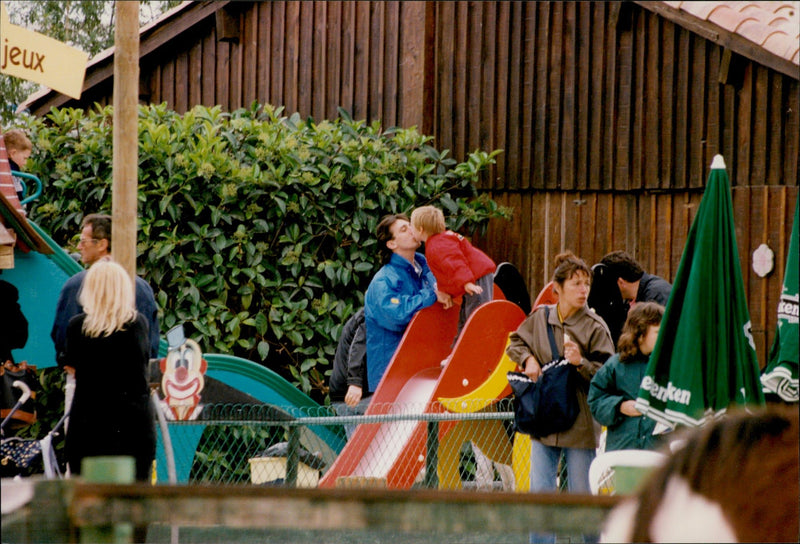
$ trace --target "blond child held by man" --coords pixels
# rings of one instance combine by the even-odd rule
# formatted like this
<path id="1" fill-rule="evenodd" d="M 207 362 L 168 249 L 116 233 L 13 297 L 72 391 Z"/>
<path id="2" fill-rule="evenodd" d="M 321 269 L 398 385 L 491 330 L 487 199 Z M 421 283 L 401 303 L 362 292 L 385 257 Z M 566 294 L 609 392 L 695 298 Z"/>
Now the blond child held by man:
<path id="1" fill-rule="evenodd" d="M 423 206 L 414 210 L 411 215 L 411 223 L 418 240 L 425 243 L 425 255 L 431 270 L 436 278 L 439 290 L 451 296 L 457 304 L 461 298 L 457 338 L 468 318 L 477 307 L 493 298 L 493 278 L 496 267 L 494 261 L 483 252 L 475 247 L 464 237 L 446 228 L 443 211 L 433 206 Z"/>

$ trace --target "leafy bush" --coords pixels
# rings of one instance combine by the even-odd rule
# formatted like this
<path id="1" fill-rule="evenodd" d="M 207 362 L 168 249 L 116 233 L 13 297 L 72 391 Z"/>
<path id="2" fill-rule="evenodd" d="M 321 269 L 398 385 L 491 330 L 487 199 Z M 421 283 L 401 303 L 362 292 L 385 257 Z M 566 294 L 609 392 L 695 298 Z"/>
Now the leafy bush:
<path id="1" fill-rule="evenodd" d="M 247 425 L 212 425 L 205 428 L 198 445 L 189 475 L 189 481 L 195 483 L 211 483 L 215 484 L 244 483 L 250 481 L 250 468 L 249 459 L 260 455 L 268 446 L 278 442 L 283 438 L 284 430 L 280 427 L 270 427 Z"/>
<path id="2" fill-rule="evenodd" d="M 228 353 L 261 362 L 286 376 L 301 389 L 322 399 L 326 390 L 326 377 L 343 323 L 363 302 L 363 294 L 379 265 L 374 232 L 381 215 L 409 211 L 418 205 L 434 204 L 444 208 L 450 228 L 468 233 L 485 227 L 490 217 L 510 217 L 510 212 L 484 195 L 476 196 L 475 182 L 500 151 L 475 151 L 461 164 L 431 146 L 431 139 L 412 128 L 381 129 L 379 125 L 352 120 L 344 110 L 336 120 L 318 122 L 282 115 L 282 109 L 254 103 L 251 107 L 226 114 L 218 107 L 196 107 L 182 116 L 162 105 L 139 108 L 139 272 L 153 287 L 162 315 L 162 331 L 184 321 L 188 335 L 196 336 L 206 351 Z M 28 120 L 35 151 L 28 170 L 42 178 L 45 186 L 43 197 L 31 206 L 31 217 L 65 247 L 75 247 L 83 214 L 101 211 L 111 213 L 112 113 L 111 106 L 90 111 L 71 109 L 54 110 L 44 119 Z"/>

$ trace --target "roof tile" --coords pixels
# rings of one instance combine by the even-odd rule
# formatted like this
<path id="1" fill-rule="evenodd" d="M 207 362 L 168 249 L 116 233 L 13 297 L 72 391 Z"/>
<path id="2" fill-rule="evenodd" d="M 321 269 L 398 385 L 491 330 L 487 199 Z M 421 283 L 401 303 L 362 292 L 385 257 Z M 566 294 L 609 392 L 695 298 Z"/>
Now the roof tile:
<path id="1" fill-rule="evenodd" d="M 736 33 L 759 45 L 762 45 L 768 31 L 764 27 L 769 25 L 765 25 L 754 18 L 746 18 L 741 21 L 739 25 L 735 30 Z"/>
<path id="2" fill-rule="evenodd" d="M 723 29 L 737 34 L 755 43 L 775 55 L 788 60 L 796 65 L 800 65 L 798 52 L 800 48 L 800 1 L 787 1 L 732 1 L 710 2 L 665 1 L 664 4 L 716 25 Z"/>
<path id="3" fill-rule="evenodd" d="M 779 55 L 785 58 L 791 58 L 798 50 L 798 42 L 782 32 L 776 32 L 768 35 L 763 45 L 768 50 L 777 52 L 781 51 L 783 52 Z"/>
<path id="4" fill-rule="evenodd" d="M 709 14 L 707 20 L 716 24 L 726 30 L 731 32 L 735 32 L 737 27 L 742 23 L 741 14 L 737 11 L 725 5 L 718 5 Z"/>
<path id="5" fill-rule="evenodd" d="M 699 2 L 682 2 L 682 9 L 688 11 L 697 17 L 706 20 L 710 15 L 714 11 L 721 7 L 727 7 L 719 2 L 701 1 Z"/>
<path id="6" fill-rule="evenodd" d="M 776 8 L 773 12 L 778 16 L 782 16 L 786 17 L 791 20 L 797 21 L 800 20 L 800 12 L 794 6 L 783 4 Z"/>

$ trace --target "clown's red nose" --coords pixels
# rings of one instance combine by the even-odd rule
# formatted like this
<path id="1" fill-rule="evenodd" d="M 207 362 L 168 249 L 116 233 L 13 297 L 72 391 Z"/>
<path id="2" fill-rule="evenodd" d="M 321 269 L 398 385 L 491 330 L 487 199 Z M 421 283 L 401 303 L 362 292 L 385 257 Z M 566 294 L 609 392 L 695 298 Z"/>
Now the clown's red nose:
<path id="1" fill-rule="evenodd" d="M 187 376 L 187 370 L 186 368 L 181 366 L 181 367 L 176 368 L 175 375 L 176 379 L 178 382 L 182 382 L 186 380 Z"/>

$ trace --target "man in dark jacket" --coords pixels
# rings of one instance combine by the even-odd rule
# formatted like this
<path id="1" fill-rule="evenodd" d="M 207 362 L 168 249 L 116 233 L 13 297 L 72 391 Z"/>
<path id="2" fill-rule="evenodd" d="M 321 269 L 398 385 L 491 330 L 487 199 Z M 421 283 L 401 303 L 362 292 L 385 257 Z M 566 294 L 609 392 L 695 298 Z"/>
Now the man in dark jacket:
<path id="1" fill-rule="evenodd" d="M 90 266 L 99 260 L 111 258 L 112 216 L 98 214 L 89 214 L 84 219 L 78 247 L 83 264 Z M 54 323 L 50 334 L 55 346 L 57 363 L 63 367 L 67 325 L 72 317 L 84 312 L 77 299 L 86 271 L 81 271 L 68 279 L 62 288 L 57 304 Z M 159 334 L 158 308 L 155 301 L 153 290 L 148 283 L 138 276 L 135 278 L 136 298 L 136 308 L 139 313 L 143 314 L 149 325 L 149 334 L 150 358 L 158 358 Z"/>
<path id="2" fill-rule="evenodd" d="M 671 284 L 659 277 L 645 273 L 643 269 L 630 255 L 623 251 L 615 251 L 602 258 L 601 263 L 610 268 L 612 276 L 616 277 L 618 286 L 623 299 L 627 302 L 655 302 L 665 307 L 672 289 Z"/>
<path id="3" fill-rule="evenodd" d="M 366 326 L 363 307 L 347 320 L 344 326 L 334 357 L 333 367 L 329 384 L 329 394 L 335 408 L 340 415 L 360 415 L 364 413 L 369 402 L 369 392 L 366 367 Z M 344 424 L 345 430 L 349 439 L 356 425 L 350 424 Z"/>
<path id="4" fill-rule="evenodd" d="M 592 290 L 589 296 L 589 304 L 606 322 L 611 332 L 615 345 L 624 324 L 629 308 L 634 304 L 640 302 L 655 302 L 666 307 L 673 285 L 658 276 L 647 274 L 638 262 L 624 251 L 614 251 L 604 256 L 600 263 L 593 268 L 594 276 Z M 594 300 L 606 299 L 612 302 L 607 305 L 601 304 L 593 304 Z M 614 311 L 614 300 L 621 301 L 623 307 Z M 606 291 L 600 294 L 596 291 Z"/>
<path id="5" fill-rule="evenodd" d="M 344 326 L 334 357 L 333 367 L 329 385 L 330 396 L 332 401 L 344 402 L 351 407 L 357 405 L 368 392 L 366 369 L 366 328 L 363 308 L 348 319 Z"/>
<path id="6" fill-rule="evenodd" d="M 28 338 L 28 322 L 20 309 L 18 291 L 15 286 L 8 282 L 0 279 L 0 366 L 7 361 L 14 362 L 11 350 L 24 347 Z"/>

